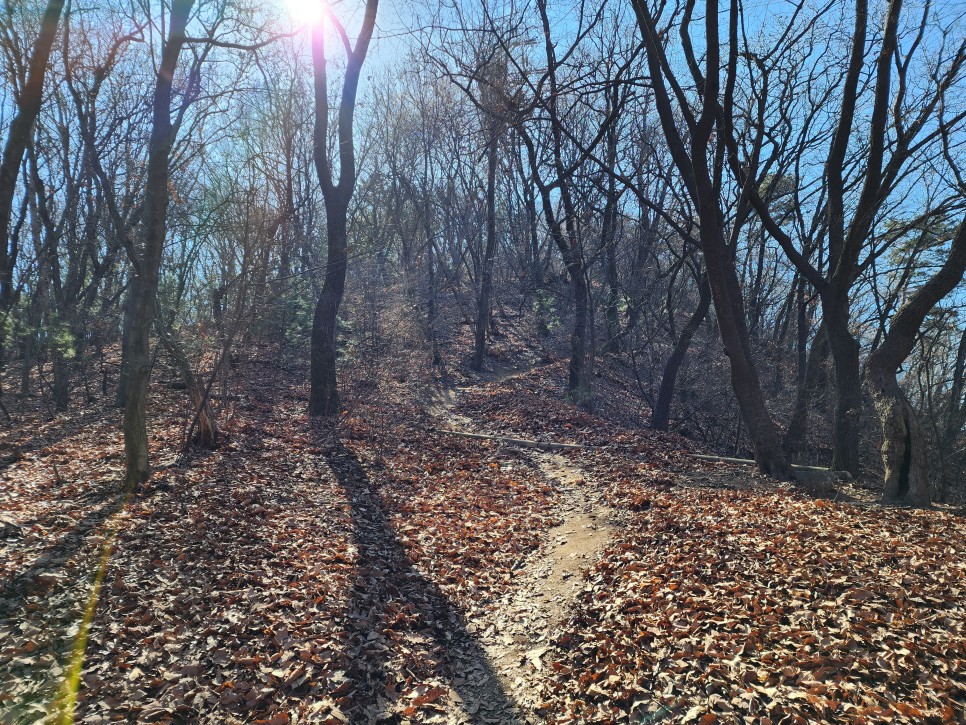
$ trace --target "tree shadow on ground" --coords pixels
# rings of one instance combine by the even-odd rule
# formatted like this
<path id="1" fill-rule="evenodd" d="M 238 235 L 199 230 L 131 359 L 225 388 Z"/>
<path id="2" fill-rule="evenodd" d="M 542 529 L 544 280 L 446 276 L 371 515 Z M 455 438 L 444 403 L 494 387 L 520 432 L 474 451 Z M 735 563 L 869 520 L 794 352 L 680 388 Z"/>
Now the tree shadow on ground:
<path id="1" fill-rule="evenodd" d="M 29 595 L 42 575 L 55 573 L 63 569 L 66 564 L 82 547 L 90 535 L 97 531 L 111 516 L 121 510 L 126 498 L 119 493 L 111 496 L 99 506 L 90 511 L 69 530 L 45 548 L 29 567 L 13 574 L 5 581 L 0 581 L 0 620 L 16 611 L 25 597 Z"/>
<path id="2" fill-rule="evenodd" d="M 27 455 L 61 442 L 86 430 L 91 426 L 100 422 L 111 413 L 111 409 L 103 408 L 98 406 L 76 414 L 60 415 L 51 423 L 45 423 L 30 417 L 25 417 L 0 425 L 0 472 L 19 462 Z M 43 430 L 43 434 L 38 434 L 38 428 Z"/>
<path id="3" fill-rule="evenodd" d="M 387 704 L 392 702 L 397 684 L 407 680 L 407 673 L 391 671 L 400 652 L 393 652 L 403 630 L 412 639 L 430 644 L 432 657 L 413 664 L 425 672 L 435 664 L 435 671 L 427 674 L 446 681 L 463 702 L 458 706 L 475 722 L 522 723 L 524 719 L 516 704 L 504 689 L 483 648 L 468 631 L 466 618 L 452 604 L 437 585 L 417 571 L 397 536 L 381 498 L 353 452 L 330 432 L 320 438 L 325 450 L 324 457 L 343 490 L 351 507 L 352 533 L 358 552 L 358 576 L 348 608 L 347 654 L 351 660 L 347 675 L 352 686 L 347 713 L 351 722 L 366 722 L 383 713 Z M 442 699 L 436 704 L 443 706 L 447 699 Z"/>

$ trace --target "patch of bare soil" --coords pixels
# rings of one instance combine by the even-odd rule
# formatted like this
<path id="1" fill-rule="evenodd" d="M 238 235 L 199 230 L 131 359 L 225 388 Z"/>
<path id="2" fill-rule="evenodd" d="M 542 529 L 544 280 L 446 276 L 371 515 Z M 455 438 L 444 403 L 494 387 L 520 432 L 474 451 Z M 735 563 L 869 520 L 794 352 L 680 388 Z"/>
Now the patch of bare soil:
<path id="1" fill-rule="evenodd" d="M 506 712 L 502 723 L 540 722 L 545 663 L 542 658 L 549 651 L 555 633 L 570 615 L 585 584 L 585 575 L 595 565 L 617 529 L 617 512 L 606 504 L 602 490 L 587 479 L 582 468 L 563 455 L 545 452 L 530 452 L 526 455 L 553 488 L 557 514 L 563 521 L 547 531 L 543 545 L 516 570 L 510 590 L 493 605 L 471 629 L 479 638 L 488 659 L 517 710 Z M 463 432 L 478 432 L 479 426 L 455 410 L 459 391 L 443 390 L 435 394 L 427 408 L 428 413 L 441 420 L 448 429 Z M 496 376 L 499 382 L 513 376 L 512 372 Z"/>
<path id="2" fill-rule="evenodd" d="M 576 600 L 585 585 L 585 575 L 596 563 L 616 531 L 616 513 L 603 502 L 601 492 L 584 478 L 583 471 L 559 454 L 535 453 L 532 457 L 548 480 L 553 482 L 560 503 L 558 511 L 564 521 L 547 532 L 545 543 L 516 574 L 512 590 L 499 601 L 484 620 L 482 638 L 486 650 L 515 700 L 534 722 L 541 709 L 545 663 L 543 658 L 551 646 L 556 632 L 572 613 Z"/>

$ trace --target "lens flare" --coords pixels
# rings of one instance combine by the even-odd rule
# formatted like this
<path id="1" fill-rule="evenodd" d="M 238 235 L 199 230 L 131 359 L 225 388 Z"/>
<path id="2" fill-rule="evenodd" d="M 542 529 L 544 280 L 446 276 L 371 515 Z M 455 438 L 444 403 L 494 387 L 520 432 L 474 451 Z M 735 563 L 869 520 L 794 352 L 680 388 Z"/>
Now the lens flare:
<path id="1" fill-rule="evenodd" d="M 323 22 L 325 13 L 324 0 L 286 0 L 289 12 L 292 18 L 296 24 L 304 24 L 315 25 Z"/>

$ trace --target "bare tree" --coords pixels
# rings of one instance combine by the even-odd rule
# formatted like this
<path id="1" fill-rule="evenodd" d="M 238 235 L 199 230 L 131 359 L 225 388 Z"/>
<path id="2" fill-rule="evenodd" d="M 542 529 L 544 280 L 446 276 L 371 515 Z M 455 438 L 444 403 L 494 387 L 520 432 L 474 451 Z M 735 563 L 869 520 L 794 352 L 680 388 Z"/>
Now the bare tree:
<path id="1" fill-rule="evenodd" d="M 0 227 L 5 241 L 0 247 L 0 312 L 7 312 L 14 303 L 13 270 L 17 260 L 16 237 L 9 234 L 12 209 L 22 161 L 33 130 L 34 123 L 40 110 L 49 60 L 65 0 L 49 0 L 41 20 L 40 30 L 31 51 L 24 85 L 16 99 L 16 111 L 10 123 L 0 163 Z"/>
<path id="2" fill-rule="evenodd" d="M 316 168 L 326 207 L 327 256 L 323 286 L 315 310 L 312 332 L 309 413 L 314 416 L 330 416 L 339 414 L 340 405 L 336 373 L 337 353 L 337 317 L 344 293 L 348 260 L 347 237 L 347 213 L 356 183 L 356 170 L 353 125 L 360 74 L 367 54 L 375 25 L 379 0 L 367 0 L 361 28 L 354 47 L 349 39 L 345 29 L 330 12 L 330 21 L 336 29 L 341 40 L 347 60 L 336 124 L 338 175 L 336 180 L 328 144 L 330 124 L 329 76 L 323 23 L 317 23 L 313 29 L 312 48 L 314 74 L 315 124 L 313 147 Z"/>
<path id="3" fill-rule="evenodd" d="M 885 474 L 884 499 L 927 505 L 931 498 L 928 473 L 927 455 L 923 432 L 917 414 L 897 380 L 897 371 L 912 350 L 924 321 L 935 305 L 958 285 L 966 271 L 966 218 L 959 225 L 943 264 L 905 303 L 892 319 L 888 331 L 879 347 L 870 354 L 867 363 L 868 380 L 883 429 L 882 455 Z"/>
<path id="4" fill-rule="evenodd" d="M 824 340 L 834 362 L 836 394 L 832 467 L 859 474 L 859 437 L 862 408 L 861 342 L 852 328 L 852 307 L 857 280 L 899 235 L 875 233 L 893 199 L 904 197 L 903 184 L 914 183 L 910 174 L 924 172 L 940 154 L 939 143 L 953 128 L 962 128 L 966 110 L 951 108 L 942 113 L 966 68 L 966 43 L 955 41 L 950 52 L 944 38 L 924 88 L 917 88 L 910 74 L 930 24 L 930 4 L 926 3 L 918 20 L 903 34 L 903 3 L 893 0 L 886 7 L 881 35 L 868 38 L 872 14 L 867 0 L 856 0 L 844 77 L 841 67 L 803 69 L 799 40 L 814 32 L 815 23 L 827 10 L 822 10 L 800 28 L 794 20 L 777 45 L 766 54 L 745 53 L 759 86 L 753 96 L 758 116 L 750 122 L 759 139 L 780 132 L 786 140 L 781 144 L 769 144 L 772 152 L 763 154 L 761 142 L 740 148 L 732 126 L 725 137 L 730 166 L 736 179 L 753 180 L 746 185 L 748 197 L 767 230 L 821 299 Z M 813 154 L 822 154 L 825 145 L 821 177 L 810 181 L 796 174 L 799 185 L 813 187 L 811 203 L 796 193 L 796 212 L 786 225 L 759 189 L 776 167 L 800 169 Z M 956 190 L 915 215 L 911 225 L 943 216 L 960 203 Z M 784 55 L 803 83 L 770 83 L 770 76 L 785 73 L 778 62 Z M 858 123 L 866 95 L 871 95 L 867 118 Z M 826 62 L 821 52 L 810 53 L 816 66 Z M 827 88 L 820 88 L 816 78 L 828 75 Z M 811 224 L 804 217 L 808 205 L 814 209 Z M 841 93 L 838 105 L 831 104 L 835 91 Z M 874 48 L 872 68 L 867 59 Z"/>
<path id="5" fill-rule="evenodd" d="M 146 414 L 147 389 L 150 372 L 150 329 L 156 313 L 156 299 L 161 262 L 167 233 L 167 214 L 169 202 L 169 162 L 178 127 L 172 121 L 172 98 L 175 74 L 181 52 L 186 40 L 186 27 L 195 0 L 172 0 L 167 35 L 162 49 L 153 98 L 153 115 L 145 190 L 141 248 L 130 291 L 131 322 L 127 348 L 129 371 L 128 389 L 123 421 L 126 461 L 125 489 L 132 490 L 145 481 L 150 472 Z"/>
<path id="6" fill-rule="evenodd" d="M 685 4 L 679 27 L 682 46 L 695 84 L 700 90 L 696 113 L 672 70 L 655 16 L 646 0 L 633 0 L 653 82 L 655 102 L 670 152 L 697 210 L 700 228 L 699 236 L 723 344 L 730 363 L 732 383 L 754 450 L 755 459 L 761 472 L 780 478 L 790 478 L 791 471 L 781 446 L 777 430 L 767 409 L 749 344 L 745 311 L 734 259 L 734 245 L 729 243 L 721 211 L 722 160 L 723 147 L 712 144 L 719 122 L 730 114 L 736 80 L 738 4 L 732 1 L 728 7 L 729 39 L 724 88 L 721 83 L 721 50 L 718 21 L 719 5 L 709 0 L 704 7 L 705 65 L 703 71 L 695 59 L 689 28 L 695 5 L 694 0 Z M 686 135 L 679 130 L 677 117 L 684 119 Z"/>

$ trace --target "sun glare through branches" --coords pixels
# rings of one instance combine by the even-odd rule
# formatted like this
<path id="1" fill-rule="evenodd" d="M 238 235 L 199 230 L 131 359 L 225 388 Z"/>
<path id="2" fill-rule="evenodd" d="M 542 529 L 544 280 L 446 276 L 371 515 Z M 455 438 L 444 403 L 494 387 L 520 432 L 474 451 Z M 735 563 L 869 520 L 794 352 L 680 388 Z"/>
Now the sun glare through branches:
<path id="1" fill-rule="evenodd" d="M 313 26 L 323 21 L 326 11 L 324 0 L 284 0 L 292 19 L 297 24 L 305 24 Z"/>

